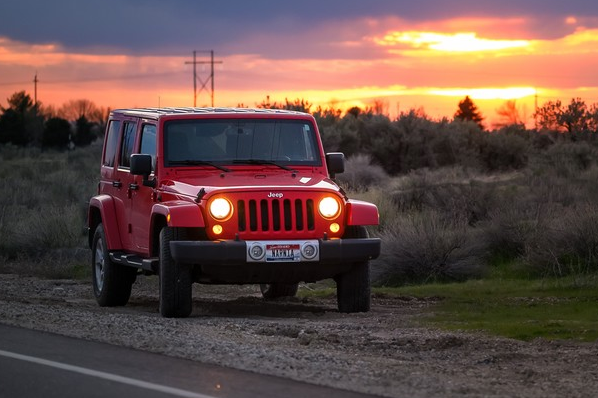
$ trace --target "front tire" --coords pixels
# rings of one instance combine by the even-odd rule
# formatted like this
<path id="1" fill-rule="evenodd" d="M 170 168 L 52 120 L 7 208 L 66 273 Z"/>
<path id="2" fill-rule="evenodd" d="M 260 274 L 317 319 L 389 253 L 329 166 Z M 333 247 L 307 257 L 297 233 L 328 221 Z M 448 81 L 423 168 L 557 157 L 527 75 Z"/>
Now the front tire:
<path id="1" fill-rule="evenodd" d="M 136 279 L 137 269 L 130 267 L 113 263 L 109 257 L 103 225 L 99 224 L 95 231 L 92 246 L 92 274 L 93 290 L 96 300 L 101 307 L 123 306 L 126 305 L 131 295 L 132 285 Z"/>
<path id="2" fill-rule="evenodd" d="M 370 274 L 370 270 L 369 261 L 354 263 L 349 271 L 340 275 L 335 278 L 337 285 L 337 300 L 339 312 L 344 313 L 367 312 L 370 310 L 371 295 Z M 344 237 L 347 238 L 368 238 L 369 236 L 365 227 L 361 226 L 355 226 L 348 229 Z"/>
<path id="3" fill-rule="evenodd" d="M 292 284 L 275 283 L 271 284 L 260 284 L 260 288 L 262 295 L 264 299 L 269 300 L 276 299 L 282 297 L 294 297 L 298 290 L 298 283 Z"/>
<path id="4" fill-rule="evenodd" d="M 185 240 L 186 235 L 185 230 L 180 228 L 165 227 L 160 231 L 159 241 L 160 245 L 159 260 L 159 274 L 160 288 L 159 303 L 160 313 L 163 317 L 172 318 L 182 318 L 187 317 L 191 314 L 192 308 L 192 270 L 191 266 L 175 262 L 171 255 L 170 246 L 170 241 Z"/>

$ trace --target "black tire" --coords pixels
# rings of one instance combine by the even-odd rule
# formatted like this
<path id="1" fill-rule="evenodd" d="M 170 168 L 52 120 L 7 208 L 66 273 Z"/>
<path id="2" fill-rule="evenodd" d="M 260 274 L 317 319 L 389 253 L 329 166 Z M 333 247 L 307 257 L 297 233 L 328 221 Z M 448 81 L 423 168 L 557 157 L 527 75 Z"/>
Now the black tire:
<path id="1" fill-rule="evenodd" d="M 337 299 L 339 312 L 344 313 L 367 312 L 370 310 L 371 294 L 369 261 L 354 263 L 349 271 L 340 275 L 335 278 L 337 285 Z M 344 238 L 369 238 L 367 230 L 362 226 L 350 227 L 345 234 Z"/>
<path id="2" fill-rule="evenodd" d="M 92 246 L 92 279 L 94 296 L 99 305 L 103 307 L 122 306 L 126 305 L 131 295 L 132 285 L 136 279 L 137 269 L 132 267 L 116 264 L 111 261 L 107 248 L 104 229 L 102 224 L 99 224 L 95 231 Z"/>
<path id="3" fill-rule="evenodd" d="M 191 266 L 176 263 L 171 255 L 170 248 L 170 241 L 185 240 L 186 235 L 185 230 L 180 228 L 164 227 L 160 233 L 159 240 L 160 244 L 159 261 L 159 278 L 160 284 L 159 305 L 160 313 L 163 317 L 172 318 L 182 318 L 187 317 L 191 314 L 192 308 L 192 270 Z"/>
<path id="4" fill-rule="evenodd" d="M 272 283 L 274 284 L 260 284 L 260 289 L 264 299 L 269 300 L 276 299 L 282 297 L 294 297 L 298 290 L 298 283 L 292 284 Z"/>

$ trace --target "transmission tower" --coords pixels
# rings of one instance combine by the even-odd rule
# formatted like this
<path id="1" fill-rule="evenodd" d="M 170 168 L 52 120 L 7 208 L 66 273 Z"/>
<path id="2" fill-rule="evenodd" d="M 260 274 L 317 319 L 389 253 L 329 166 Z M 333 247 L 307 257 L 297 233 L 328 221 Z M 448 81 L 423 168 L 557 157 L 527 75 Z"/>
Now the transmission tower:
<path id="1" fill-rule="evenodd" d="M 214 50 L 208 51 L 193 51 L 193 61 L 188 61 L 184 64 L 193 64 L 193 89 L 194 101 L 193 106 L 196 107 L 197 105 L 197 97 L 198 93 L 197 88 L 197 83 L 199 80 L 200 86 L 199 93 L 205 90 L 207 93 L 209 90 L 211 97 L 211 106 L 214 107 L 214 65 L 224 63 L 221 61 L 214 61 Z M 204 79 L 197 74 L 197 70 L 196 66 L 200 64 L 210 64 L 210 72 L 209 76 Z M 197 61 L 197 52 L 202 53 L 210 53 L 210 61 Z M 211 83 L 211 88 L 208 88 L 208 83 Z"/>

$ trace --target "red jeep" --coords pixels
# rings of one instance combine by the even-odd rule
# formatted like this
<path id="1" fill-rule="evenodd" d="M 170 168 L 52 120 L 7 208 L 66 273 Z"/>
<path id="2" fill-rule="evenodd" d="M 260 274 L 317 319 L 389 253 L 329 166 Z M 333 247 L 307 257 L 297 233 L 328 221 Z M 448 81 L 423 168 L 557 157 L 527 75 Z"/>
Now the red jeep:
<path id="1" fill-rule="evenodd" d="M 88 217 L 89 243 L 92 250 L 93 289 L 99 306 L 121 306 L 128 302 L 137 274 L 158 274 L 160 283 L 159 303 L 160 313 L 166 317 L 187 317 L 192 311 L 192 282 L 215 284 L 260 284 L 264 299 L 296 295 L 299 281 L 312 282 L 333 277 L 337 284 L 338 309 L 342 312 L 362 312 L 370 309 L 369 260 L 380 255 L 380 240 L 368 237 L 365 225 L 378 225 L 378 212 L 375 205 L 349 198 L 331 178 L 345 169 L 343 153 L 324 154 L 315 119 L 309 114 L 288 111 L 256 109 L 159 108 L 114 110 L 110 115 L 105 138 L 98 195 L 91 198 Z"/>

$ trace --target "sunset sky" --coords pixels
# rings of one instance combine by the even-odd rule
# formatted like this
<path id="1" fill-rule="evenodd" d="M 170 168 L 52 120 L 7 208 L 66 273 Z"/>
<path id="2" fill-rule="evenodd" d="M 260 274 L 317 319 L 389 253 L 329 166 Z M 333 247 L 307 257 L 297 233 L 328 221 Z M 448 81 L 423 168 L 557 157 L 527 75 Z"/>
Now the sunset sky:
<path id="1" fill-rule="evenodd" d="M 598 102 L 598 3 L 594 0 L 553 1 L 549 0 L 406 1 L 392 0 L 347 0 L 286 2 L 261 0 L 208 2 L 143 0 L 60 0 L 44 1 L 20 0 L 0 3 L 0 106 L 6 106 L 6 99 L 21 89 L 34 96 L 34 75 L 38 76 L 37 97 L 44 105 L 59 106 L 70 99 L 88 99 L 103 107 L 193 106 L 193 66 L 184 63 L 192 60 L 192 50 L 198 50 L 198 61 L 209 61 L 209 54 L 201 51 L 214 50 L 219 64 L 215 66 L 215 106 L 257 105 L 269 95 L 272 101 L 301 98 L 324 107 L 370 106 L 375 100 L 385 103 L 391 116 L 421 106 L 430 117 L 453 116 L 459 101 L 469 94 L 489 123 L 496 119 L 496 111 L 506 100 L 515 99 L 521 112 L 531 120 L 535 104 L 560 99 L 567 103 L 576 96 L 590 104 Z M 198 106 L 210 105 L 210 93 L 204 90 L 198 94 Z M 209 65 L 198 65 L 199 78 L 208 80 Z"/>

